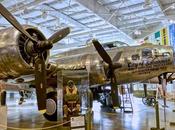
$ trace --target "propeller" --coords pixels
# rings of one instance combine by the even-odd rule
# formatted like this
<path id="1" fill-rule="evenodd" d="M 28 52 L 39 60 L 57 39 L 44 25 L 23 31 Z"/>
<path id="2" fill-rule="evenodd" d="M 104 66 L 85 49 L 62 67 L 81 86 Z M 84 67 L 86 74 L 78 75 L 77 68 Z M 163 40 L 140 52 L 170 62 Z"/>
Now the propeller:
<path id="1" fill-rule="evenodd" d="M 45 61 L 43 55 L 41 55 L 44 53 L 42 53 L 40 54 L 39 54 L 37 58 L 35 60 L 35 78 L 36 94 L 37 96 L 38 108 L 41 113 L 45 113 L 46 111 L 46 91 L 47 85 L 46 78 L 46 74 Z"/>
<path id="2" fill-rule="evenodd" d="M 111 58 L 99 42 L 98 40 L 93 39 L 92 42 L 98 53 L 104 61 L 108 64 L 109 68 L 108 77 L 110 78 L 111 82 L 111 94 L 113 103 L 113 107 L 120 107 L 119 99 L 118 94 L 118 89 L 116 85 L 117 85 L 116 77 L 114 73 L 115 69 L 120 68 L 121 66 L 121 64 L 116 62 L 115 65 L 113 62 L 114 61 L 118 61 L 120 59 L 121 55 L 122 52 L 118 52 L 115 56 L 113 60 L 112 62 L 112 60 Z"/>
<path id="3" fill-rule="evenodd" d="M 39 41 L 38 39 L 32 37 L 22 26 L 10 12 L 1 4 L 0 5 L 0 14 L 8 21 L 19 31 L 26 36 L 30 40 L 27 42 L 32 42 L 32 47 L 30 43 L 29 46 L 26 46 L 26 50 L 30 50 L 27 52 L 32 56 L 34 56 L 35 70 L 35 81 L 37 98 L 38 108 L 42 113 L 45 113 L 46 109 L 46 90 L 47 86 L 46 77 L 46 68 L 44 56 L 44 52 L 47 50 L 52 48 L 53 44 L 57 42 L 62 39 L 70 33 L 70 28 L 68 27 L 62 29 L 58 31 L 49 38 L 48 39 L 43 41 Z M 34 54 L 36 55 L 33 55 Z"/>
<path id="4" fill-rule="evenodd" d="M 1 4 L 0 5 L 0 12 L 3 17 L 7 19 L 6 20 L 12 24 L 13 26 L 23 34 L 29 38 L 30 40 L 35 41 L 37 41 L 33 38 L 32 38 L 30 34 L 25 30 L 23 28 L 20 24 L 10 12 Z"/>

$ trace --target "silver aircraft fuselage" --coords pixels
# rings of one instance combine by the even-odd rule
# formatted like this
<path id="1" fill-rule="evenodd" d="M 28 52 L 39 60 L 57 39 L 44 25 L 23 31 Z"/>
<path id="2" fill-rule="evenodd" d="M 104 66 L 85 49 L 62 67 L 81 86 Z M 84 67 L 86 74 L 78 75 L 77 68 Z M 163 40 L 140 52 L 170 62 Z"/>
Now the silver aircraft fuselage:
<path id="1" fill-rule="evenodd" d="M 163 73 L 169 72 L 171 73 L 175 71 L 173 52 L 173 48 L 169 46 L 154 45 L 150 43 L 145 43 L 145 44 L 137 46 L 117 47 L 109 49 L 106 49 L 107 52 L 113 60 L 113 64 L 118 63 L 119 63 L 123 66 L 121 68 L 115 69 L 115 74 L 117 81 L 118 84 L 129 83 L 134 82 L 138 82 L 150 79 L 154 77 L 156 77 Z M 85 69 L 89 71 L 90 75 L 91 84 L 98 84 L 105 83 L 106 81 L 106 75 L 105 71 L 107 67 L 107 64 L 103 62 L 103 61 L 99 55 L 96 51 L 93 45 L 85 47 L 77 49 L 76 49 L 61 53 L 55 56 L 57 65 L 59 69 L 72 70 L 76 70 Z M 119 52 L 121 51 L 122 53 L 120 59 L 117 61 L 115 61 L 115 57 L 118 51 Z"/>

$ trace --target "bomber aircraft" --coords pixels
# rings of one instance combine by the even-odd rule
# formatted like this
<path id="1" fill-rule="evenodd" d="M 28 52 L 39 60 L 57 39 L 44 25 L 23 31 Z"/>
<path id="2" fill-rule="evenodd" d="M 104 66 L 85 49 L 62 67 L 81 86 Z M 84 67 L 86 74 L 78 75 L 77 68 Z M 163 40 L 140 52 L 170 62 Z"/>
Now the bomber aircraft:
<path id="1" fill-rule="evenodd" d="M 149 43 L 145 43 L 141 45 L 135 46 L 130 46 L 116 47 L 105 49 L 103 47 L 98 40 L 92 40 L 91 45 L 85 47 L 72 50 L 58 54 L 54 56 L 56 60 L 55 60 L 59 69 L 64 70 L 72 70 L 73 75 L 77 74 L 74 72 L 82 69 L 86 69 L 89 73 L 90 85 L 102 85 L 111 82 L 111 93 L 113 105 L 119 106 L 119 100 L 118 93 L 118 89 L 116 85 L 129 83 L 136 82 L 147 82 L 151 83 L 152 82 L 162 84 L 164 78 L 168 82 L 174 80 L 174 76 L 173 74 L 175 70 L 174 61 L 174 57 L 173 48 L 169 46 L 155 45 Z M 155 81 L 155 77 L 157 78 Z"/>
<path id="2" fill-rule="evenodd" d="M 58 54 L 55 61 L 56 65 L 47 62 L 48 57 L 49 49 L 51 49 L 53 44 L 65 37 L 70 31 L 70 28 L 65 28 L 59 31 L 54 34 L 47 40 L 42 33 L 37 29 L 33 27 L 29 26 L 22 26 L 2 4 L 0 4 L 0 11 L 1 15 L 9 21 L 14 27 L 3 29 L 0 34 L 0 79 L 14 79 L 24 75 L 28 75 L 35 74 L 35 85 L 37 98 L 38 110 L 43 112 L 45 117 L 49 120 L 56 120 L 56 100 L 55 91 L 47 93 L 48 85 L 46 78 L 48 78 L 48 75 L 55 73 L 58 70 L 71 70 L 74 72 L 81 70 L 87 71 L 90 75 L 90 82 L 92 85 L 96 84 L 100 84 L 111 83 L 111 89 L 113 105 L 115 106 L 119 106 L 119 100 L 117 94 L 118 93 L 117 84 L 121 84 L 135 82 L 141 82 L 158 76 L 161 82 L 161 76 L 162 74 L 164 79 L 168 79 L 166 73 L 173 73 L 175 69 L 174 62 L 173 48 L 169 46 L 154 45 L 149 43 L 147 43 L 137 46 L 129 46 L 109 49 L 105 50 L 99 42 L 98 40 L 92 40 L 92 44 L 90 46 L 80 49 L 63 53 Z M 171 75 L 168 77 L 170 80 Z"/>

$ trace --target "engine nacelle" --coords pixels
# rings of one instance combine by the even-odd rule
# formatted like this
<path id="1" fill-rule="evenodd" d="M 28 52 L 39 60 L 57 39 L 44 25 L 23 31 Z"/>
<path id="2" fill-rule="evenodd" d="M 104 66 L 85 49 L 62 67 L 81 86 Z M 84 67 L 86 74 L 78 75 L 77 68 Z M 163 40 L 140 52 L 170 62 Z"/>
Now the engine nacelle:
<path id="1" fill-rule="evenodd" d="M 33 58 L 36 58 L 30 54 L 29 54 L 27 50 L 30 49 L 30 45 L 29 44 L 31 41 L 24 35 L 19 32 L 19 31 L 12 27 L 9 28 L 0 30 L 0 79 L 9 78 L 15 78 L 21 75 L 24 75 L 32 73 L 34 69 L 34 62 Z M 41 41 L 45 40 L 45 37 L 38 29 L 31 26 L 23 26 L 30 35 L 35 38 Z M 49 54 L 49 51 L 45 51 L 47 52 L 44 52 L 44 58 L 46 62 Z"/>

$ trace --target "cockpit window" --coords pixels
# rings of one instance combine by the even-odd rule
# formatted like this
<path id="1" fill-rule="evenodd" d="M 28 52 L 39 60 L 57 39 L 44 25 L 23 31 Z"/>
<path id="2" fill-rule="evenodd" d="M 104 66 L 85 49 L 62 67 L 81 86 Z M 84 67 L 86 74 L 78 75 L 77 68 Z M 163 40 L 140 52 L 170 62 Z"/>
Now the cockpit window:
<path id="1" fill-rule="evenodd" d="M 103 47 L 107 49 L 108 48 L 121 47 L 128 46 L 128 44 L 120 41 L 114 41 L 116 42 L 111 42 L 103 44 Z"/>
<path id="2" fill-rule="evenodd" d="M 150 49 L 143 49 L 142 52 L 142 56 L 143 58 L 147 58 L 152 57 L 152 50 Z"/>

